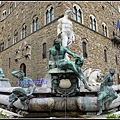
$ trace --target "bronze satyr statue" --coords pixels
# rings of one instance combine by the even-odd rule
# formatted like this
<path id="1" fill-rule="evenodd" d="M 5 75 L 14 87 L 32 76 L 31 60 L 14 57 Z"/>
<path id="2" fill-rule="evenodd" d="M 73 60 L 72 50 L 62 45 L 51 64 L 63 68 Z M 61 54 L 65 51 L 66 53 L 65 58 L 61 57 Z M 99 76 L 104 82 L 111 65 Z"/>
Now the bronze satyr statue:
<path id="1" fill-rule="evenodd" d="M 112 78 L 115 73 L 115 69 L 111 68 L 109 70 L 109 74 L 106 75 L 103 80 L 100 86 L 100 91 L 98 92 L 97 105 L 98 103 L 99 112 L 96 114 L 99 115 L 102 113 L 102 109 L 105 103 L 106 110 L 107 109 L 108 109 L 113 100 L 117 98 L 118 96 L 116 91 L 112 88 L 113 82 L 113 78 Z"/>
<path id="2" fill-rule="evenodd" d="M 84 62 L 84 60 L 83 56 L 79 56 L 73 53 L 65 47 L 61 45 L 61 43 L 60 38 L 59 40 L 58 38 L 54 40 L 54 43 L 53 48 L 52 46 L 49 50 L 49 69 L 57 67 L 59 69 L 64 70 L 66 71 L 67 69 L 71 70 L 75 73 L 79 80 L 80 79 L 84 84 L 85 89 L 89 90 L 90 92 L 91 90 L 91 89 L 88 85 L 85 78 L 83 73 L 81 69 L 82 66 Z M 75 58 L 75 62 L 69 61 L 68 62 L 65 58 L 65 54 L 67 53 L 73 57 Z M 52 61 L 52 56 L 54 60 L 54 64 Z"/>
<path id="3" fill-rule="evenodd" d="M 13 76 L 19 79 L 19 82 L 22 88 L 17 88 L 13 89 L 12 93 L 9 97 L 9 101 L 8 108 L 10 108 L 13 104 L 13 103 L 19 99 L 20 99 L 21 102 L 24 107 L 21 109 L 23 109 L 27 110 L 28 108 L 29 99 L 30 99 L 34 96 L 32 95 L 36 88 L 36 86 L 32 80 L 33 79 L 23 76 L 25 75 L 23 71 L 19 70 L 15 70 L 17 71 L 13 71 L 12 74 Z M 30 90 L 30 86 L 34 86 L 32 88 L 32 90 Z"/>

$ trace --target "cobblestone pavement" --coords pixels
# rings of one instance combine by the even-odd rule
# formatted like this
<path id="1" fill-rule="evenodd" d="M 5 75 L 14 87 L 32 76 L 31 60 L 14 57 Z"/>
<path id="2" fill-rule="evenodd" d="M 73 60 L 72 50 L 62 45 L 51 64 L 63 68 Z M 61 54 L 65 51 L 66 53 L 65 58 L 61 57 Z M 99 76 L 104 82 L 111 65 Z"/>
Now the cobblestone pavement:
<path id="1" fill-rule="evenodd" d="M 113 115 L 111 114 L 120 115 L 120 111 L 116 111 L 118 112 L 105 113 L 98 116 L 96 115 L 79 115 L 79 117 L 77 118 L 68 118 L 70 117 L 61 118 L 51 117 L 47 119 L 108 119 L 106 117 L 108 114 Z"/>
<path id="2" fill-rule="evenodd" d="M 82 118 L 89 119 L 109 119 L 105 117 L 109 114 L 110 115 L 114 114 L 118 116 L 119 115 L 120 117 L 120 111 L 116 111 L 118 112 L 112 112 L 99 115 L 100 116 L 94 115 L 83 115 Z"/>

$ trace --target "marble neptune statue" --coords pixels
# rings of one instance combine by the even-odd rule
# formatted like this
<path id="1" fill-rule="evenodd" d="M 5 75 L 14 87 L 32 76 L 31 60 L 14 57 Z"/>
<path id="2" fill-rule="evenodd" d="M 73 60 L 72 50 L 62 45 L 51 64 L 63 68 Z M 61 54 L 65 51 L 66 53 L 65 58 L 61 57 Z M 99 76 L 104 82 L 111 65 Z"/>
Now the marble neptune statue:
<path id="1" fill-rule="evenodd" d="M 58 18 L 57 25 L 57 36 L 60 36 L 62 40 L 62 44 L 63 46 L 68 48 L 69 50 L 70 46 L 75 39 L 74 32 L 73 31 L 73 27 L 72 23 L 69 18 L 72 14 L 72 10 L 69 9 L 65 11 L 64 17 L 63 17 L 59 19 Z M 68 61 L 69 59 L 67 52 L 65 57 Z"/>

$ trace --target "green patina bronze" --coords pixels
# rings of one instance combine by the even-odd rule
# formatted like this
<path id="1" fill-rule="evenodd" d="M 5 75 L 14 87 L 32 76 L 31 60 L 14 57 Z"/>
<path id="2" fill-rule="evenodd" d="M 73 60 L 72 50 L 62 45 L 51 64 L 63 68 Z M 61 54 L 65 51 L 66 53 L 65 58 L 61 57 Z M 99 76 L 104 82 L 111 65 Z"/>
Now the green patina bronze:
<path id="1" fill-rule="evenodd" d="M 13 103 L 19 99 L 20 99 L 21 102 L 24 107 L 22 108 L 24 109 L 28 109 L 29 98 L 30 99 L 34 96 L 32 95 L 36 88 L 36 86 L 32 80 L 33 79 L 23 76 L 25 75 L 23 71 L 19 70 L 15 70 L 17 71 L 13 71 L 12 74 L 14 77 L 18 78 L 20 82 L 24 84 L 21 84 L 21 88 L 17 88 L 13 89 L 12 93 L 9 97 L 9 101 L 8 108 L 10 108 L 13 104 Z M 31 91 L 30 86 L 32 86 L 32 90 Z M 23 81 L 25 82 L 22 82 Z"/>
<path id="2" fill-rule="evenodd" d="M 78 79 L 79 81 L 79 79 L 84 83 L 85 89 L 89 89 L 87 90 L 91 91 L 91 89 L 88 85 L 85 78 L 83 73 L 81 69 L 81 68 L 83 65 L 84 61 L 84 57 L 73 53 L 65 47 L 61 45 L 61 40 L 57 38 L 57 39 L 54 40 L 54 43 L 53 48 L 52 46 L 49 50 L 49 65 L 47 67 L 50 69 L 56 68 L 60 71 L 61 70 L 67 71 L 68 70 L 72 70 L 74 74 L 75 74 Z M 72 56 L 75 60 L 75 62 L 70 61 L 65 59 L 65 54 L 67 53 Z M 56 87 L 58 86 L 56 86 L 59 82 L 58 77 L 54 79 L 55 78 L 53 78 L 55 82 L 55 85 L 52 85 L 56 88 L 54 89 L 58 89 Z M 71 76 L 71 74 L 68 75 Z M 52 84 L 54 84 L 53 82 Z M 79 87 L 78 88 L 79 90 Z"/>
<path id="3" fill-rule="evenodd" d="M 4 69 L 0 68 L 0 78 L 4 78 L 5 76 L 3 72 L 3 70 Z"/>
<path id="4" fill-rule="evenodd" d="M 109 70 L 109 74 L 108 74 L 104 77 L 103 81 L 100 86 L 100 91 L 98 92 L 97 105 L 98 103 L 99 112 L 96 114 L 99 115 L 102 113 L 102 109 L 105 103 L 106 110 L 107 109 L 108 109 L 113 100 L 117 98 L 118 96 L 116 91 L 112 88 L 113 82 L 113 76 L 115 73 L 115 69 L 114 68 L 110 68 Z"/>

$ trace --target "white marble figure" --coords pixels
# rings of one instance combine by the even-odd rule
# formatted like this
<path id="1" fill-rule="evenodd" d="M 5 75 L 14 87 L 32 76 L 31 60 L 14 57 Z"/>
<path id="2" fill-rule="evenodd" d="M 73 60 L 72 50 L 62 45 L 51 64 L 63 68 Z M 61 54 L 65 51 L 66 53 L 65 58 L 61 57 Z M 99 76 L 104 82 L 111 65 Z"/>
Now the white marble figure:
<path id="1" fill-rule="evenodd" d="M 83 72 L 87 80 L 87 81 L 90 86 L 97 86 L 98 84 L 98 86 L 102 83 L 98 82 L 97 82 L 99 78 L 99 81 L 100 79 L 101 81 L 104 76 L 104 74 L 100 72 L 102 71 L 98 69 L 87 68 L 89 69 L 85 69 Z"/>
<path id="2" fill-rule="evenodd" d="M 83 71 L 85 78 L 86 76 L 87 82 L 88 80 L 88 79 L 92 71 L 92 68 L 87 68 Z"/>
<path id="3" fill-rule="evenodd" d="M 101 83 L 96 81 L 99 79 L 102 80 L 103 75 L 104 76 L 101 72 L 101 70 L 95 70 L 92 72 L 91 73 L 88 80 L 89 84 L 89 85 L 93 86 L 92 85 L 94 86 L 99 85 L 99 87 Z"/>
<path id="4" fill-rule="evenodd" d="M 69 10 L 69 9 L 65 11 L 64 17 L 60 18 L 57 22 L 57 36 L 60 35 L 62 41 L 62 45 L 68 48 L 69 50 L 70 46 L 75 39 L 73 30 L 72 23 L 69 19 L 69 17 L 73 14 L 72 11 L 73 10 Z M 68 61 L 69 59 L 68 54 L 67 53 L 65 57 Z"/>

